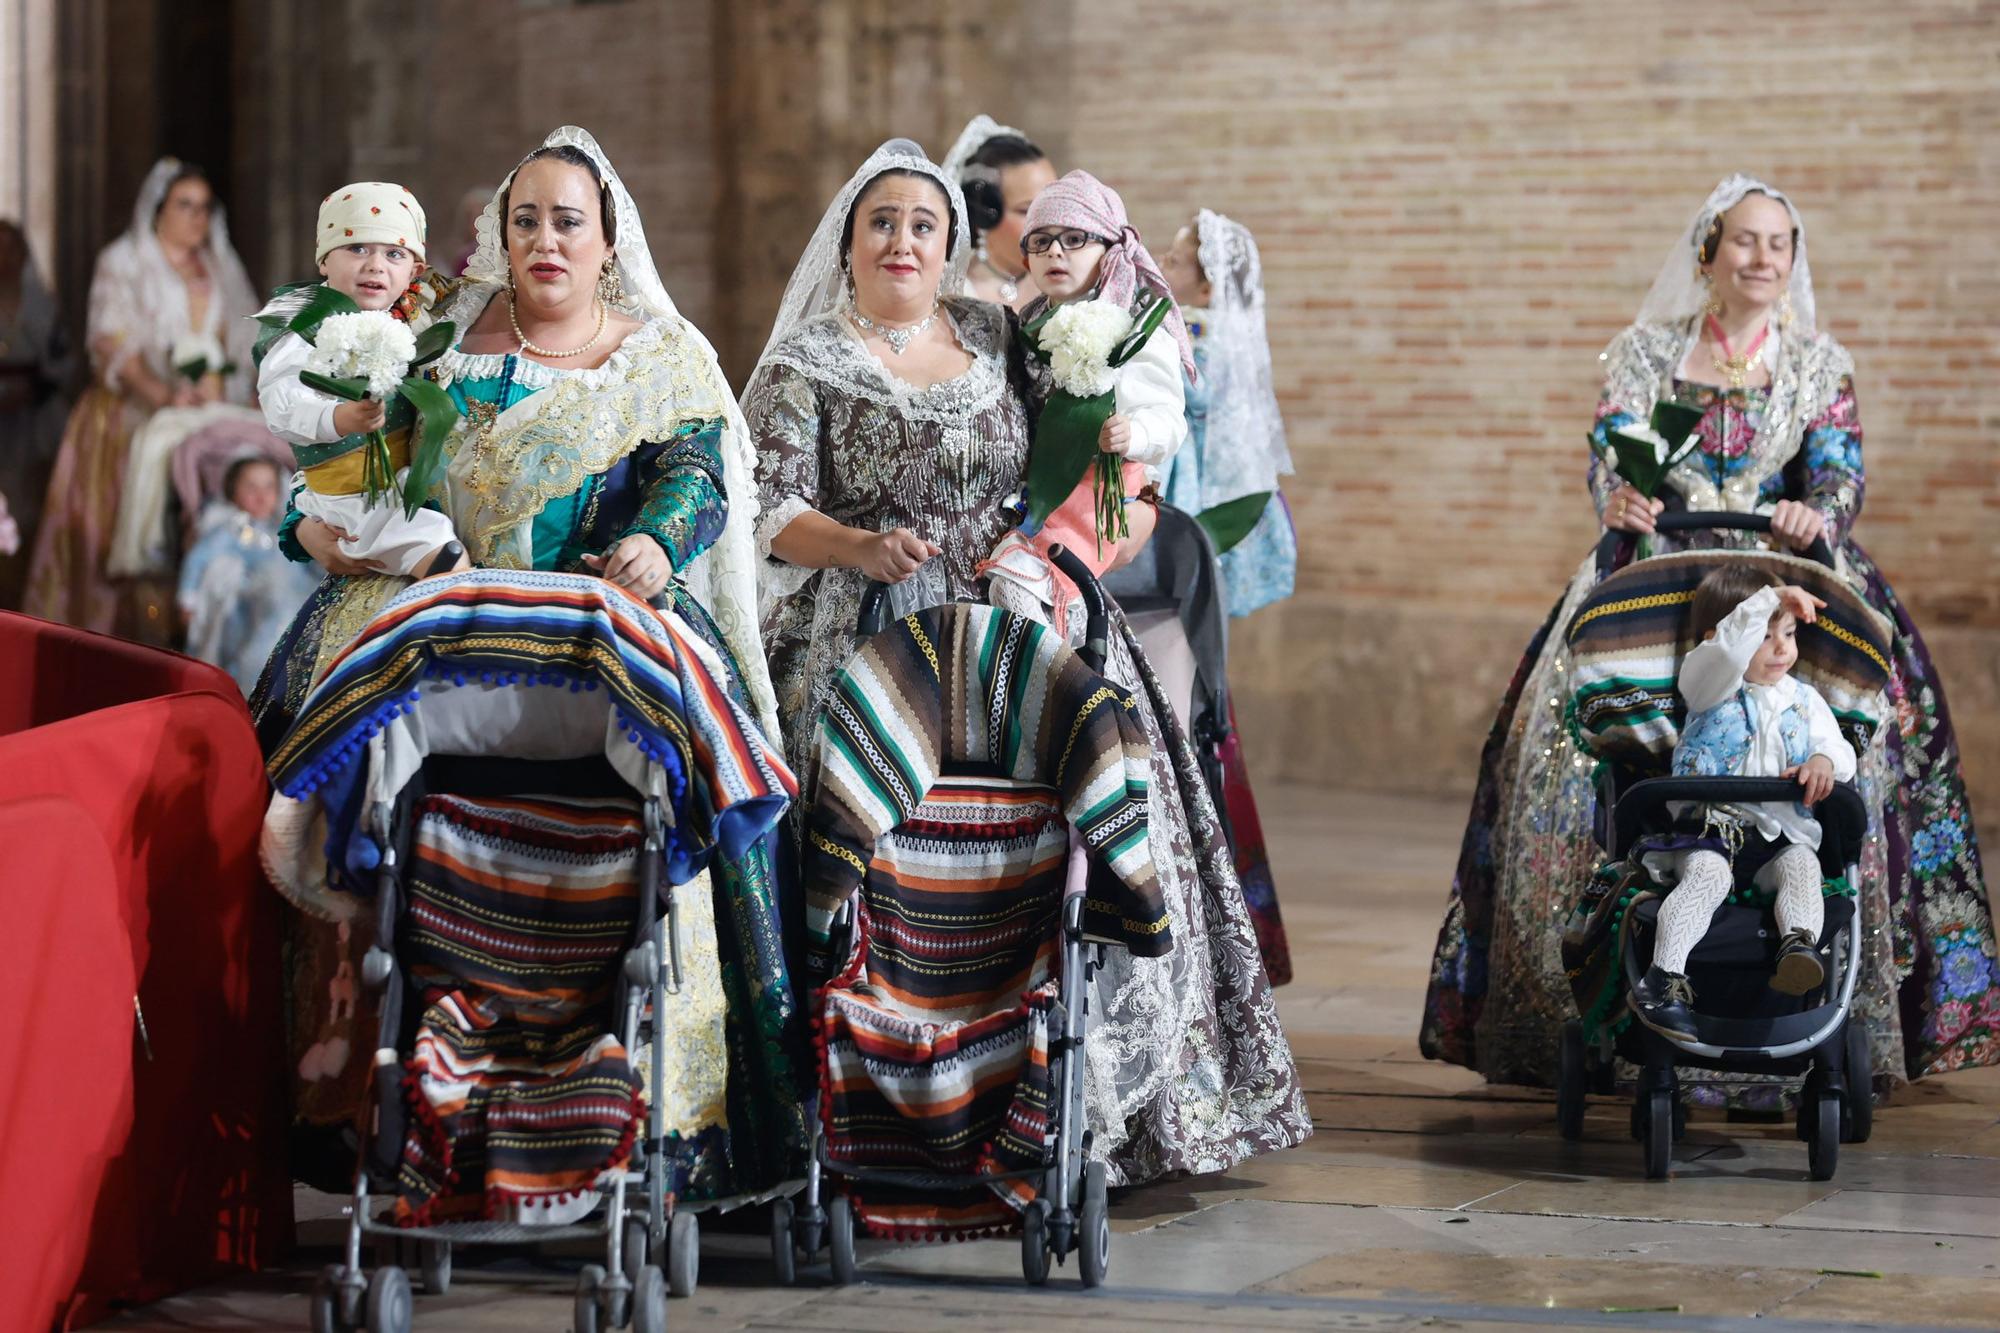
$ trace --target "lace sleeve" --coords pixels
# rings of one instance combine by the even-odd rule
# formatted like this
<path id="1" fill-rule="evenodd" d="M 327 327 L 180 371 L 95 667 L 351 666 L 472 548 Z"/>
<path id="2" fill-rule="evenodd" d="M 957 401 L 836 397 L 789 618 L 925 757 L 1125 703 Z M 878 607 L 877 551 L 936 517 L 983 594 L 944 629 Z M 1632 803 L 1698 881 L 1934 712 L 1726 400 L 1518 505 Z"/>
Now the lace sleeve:
<path id="1" fill-rule="evenodd" d="M 721 446 L 724 420 L 718 418 L 686 427 L 638 469 L 643 496 L 637 515 L 620 535 L 648 534 L 659 543 L 677 573 L 713 544 L 723 531 L 728 513 Z"/>
<path id="2" fill-rule="evenodd" d="M 1624 482 L 1607 460 L 1610 431 L 1635 423 L 1637 418 L 1613 401 L 1608 388 L 1599 400 L 1594 423 L 1589 433 L 1590 448 L 1587 473 L 1587 484 L 1601 524 L 1607 503 Z"/>
<path id="3" fill-rule="evenodd" d="M 88 295 L 87 327 L 89 355 L 102 382 L 113 389 L 120 389 L 120 376 L 125 366 L 134 356 L 143 356 L 151 326 L 143 310 L 137 261 L 129 246 L 120 241 L 108 246 L 98 257 Z"/>
<path id="4" fill-rule="evenodd" d="M 1803 496 L 1804 502 L 1821 513 L 1827 525 L 1828 544 L 1837 547 L 1845 540 L 1852 524 L 1861 511 L 1865 487 L 1865 472 L 1862 459 L 1862 430 L 1851 376 L 1843 376 L 1829 406 L 1807 426 L 1800 454 L 1804 475 L 1790 490 Z"/>
<path id="5" fill-rule="evenodd" d="M 772 362 L 760 372 L 744 402 L 745 417 L 756 456 L 756 477 L 760 508 L 755 534 L 759 553 L 769 558 L 772 539 L 801 514 L 817 507 L 820 501 L 821 419 L 817 395 L 810 379 L 789 366 Z"/>

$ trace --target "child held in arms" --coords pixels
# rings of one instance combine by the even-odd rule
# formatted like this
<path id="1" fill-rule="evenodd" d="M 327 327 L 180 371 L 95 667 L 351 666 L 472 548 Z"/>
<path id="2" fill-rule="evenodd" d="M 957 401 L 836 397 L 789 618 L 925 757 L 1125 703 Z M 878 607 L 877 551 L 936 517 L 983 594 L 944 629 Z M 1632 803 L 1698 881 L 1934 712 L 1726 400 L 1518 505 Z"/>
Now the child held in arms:
<path id="1" fill-rule="evenodd" d="M 341 534 L 340 552 L 387 573 L 421 578 L 469 567 L 469 561 L 445 514 L 428 506 L 408 515 L 394 493 L 370 498 L 364 487 L 368 436 L 385 425 L 386 405 L 373 397 L 346 402 L 300 381 L 314 349 L 300 334 L 288 331 L 271 344 L 262 361 L 258 381 L 259 396 L 269 430 L 293 446 L 302 482 L 294 503 L 304 516 L 319 519 Z M 319 270 L 328 285 L 351 299 L 363 311 L 388 311 L 405 320 L 416 308 L 416 281 L 425 268 L 425 212 L 404 187 L 384 182 L 356 182 L 330 193 L 319 208 L 315 245 Z M 402 485 L 410 458 L 410 431 L 391 432 L 387 445 L 397 488 Z M 288 299 L 282 295 L 266 308 L 266 314 Z"/>
<path id="2" fill-rule="evenodd" d="M 266 457 L 254 455 L 235 459 L 225 472 L 220 495 L 206 504 L 198 522 L 197 539 L 182 562 L 177 600 L 188 623 L 188 653 L 228 670 L 247 695 L 281 634 L 318 581 L 317 569 L 288 560 L 278 547 L 281 487 L 278 467 Z"/>
<path id="3" fill-rule="evenodd" d="M 1692 631 L 1701 641 L 1683 659 L 1677 683 L 1688 713 L 1672 762 L 1675 776 L 1737 776 L 1796 779 L 1800 789 L 1797 803 L 1691 807 L 1677 813 L 1675 849 L 1645 855 L 1655 878 L 1675 884 L 1660 907 L 1652 965 L 1632 993 L 1633 1004 L 1647 1024 L 1671 1034 L 1694 1037 L 1686 961 L 1741 874 L 1775 894 L 1774 910 L 1782 941 L 1770 985 L 1780 992 L 1800 996 L 1820 985 L 1825 973 L 1815 949 L 1824 923 L 1819 825 L 1809 808 L 1856 774 L 1857 757 L 1819 691 L 1792 676 L 1798 623 L 1813 623 L 1825 602 L 1754 567 L 1729 564 L 1710 573 L 1696 589 L 1691 612 Z"/>
<path id="4" fill-rule="evenodd" d="M 993 603 L 1067 629 L 1066 611 L 1077 590 L 1048 562 L 1048 549 L 1060 542 L 1098 575 L 1113 566 L 1131 533 L 1124 510 L 1132 501 L 1153 498 L 1148 483 L 1180 446 L 1187 433 L 1182 382 L 1195 374 L 1190 339 L 1164 276 L 1131 225 L 1119 195 L 1084 171 L 1073 171 L 1037 194 L 1023 224 L 1022 254 L 1041 295 L 1023 310 L 1024 332 L 1033 358 L 1049 368 L 1038 380 L 1046 392 L 1030 463 L 1026 522 L 1004 538 L 981 570 L 989 575 Z"/>

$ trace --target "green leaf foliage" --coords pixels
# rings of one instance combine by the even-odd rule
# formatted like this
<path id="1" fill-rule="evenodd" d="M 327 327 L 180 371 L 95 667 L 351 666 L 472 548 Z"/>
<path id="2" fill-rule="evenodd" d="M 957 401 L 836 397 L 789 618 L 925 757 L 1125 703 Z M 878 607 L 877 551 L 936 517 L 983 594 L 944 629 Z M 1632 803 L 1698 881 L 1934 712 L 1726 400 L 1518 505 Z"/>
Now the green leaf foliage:
<path id="1" fill-rule="evenodd" d="M 398 402 L 408 401 L 420 421 L 413 429 L 409 466 L 403 491 L 405 516 L 413 515 L 425 502 L 442 467 L 444 442 L 460 415 L 457 406 L 445 391 L 430 381 L 414 376 L 403 379 Z"/>
<path id="2" fill-rule="evenodd" d="M 1208 533 L 1219 554 L 1228 551 L 1247 537 L 1261 519 L 1272 496 L 1271 491 L 1244 496 L 1206 510 L 1197 516 L 1197 520 Z"/>
<path id="3" fill-rule="evenodd" d="M 1078 398 L 1060 389 L 1052 392 L 1037 421 L 1027 474 L 1026 498 L 1030 517 L 1039 525 L 1072 494 L 1099 453 L 1098 438 L 1104 423 L 1115 408 L 1115 394 L 1108 392 L 1089 398 Z"/>

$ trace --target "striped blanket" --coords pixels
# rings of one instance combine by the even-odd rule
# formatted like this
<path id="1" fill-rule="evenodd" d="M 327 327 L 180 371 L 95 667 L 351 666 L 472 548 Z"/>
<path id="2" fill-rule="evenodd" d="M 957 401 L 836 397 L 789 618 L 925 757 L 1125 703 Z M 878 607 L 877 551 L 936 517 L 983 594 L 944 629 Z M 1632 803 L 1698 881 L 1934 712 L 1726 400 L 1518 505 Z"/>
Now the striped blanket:
<path id="1" fill-rule="evenodd" d="M 1040 784 L 947 776 L 934 783 L 915 815 L 879 840 L 862 889 L 851 951 L 838 977 L 821 992 L 818 1038 L 822 1064 L 822 1114 L 829 1157 L 835 1163 L 961 1176 L 979 1171 L 1033 1171 L 1045 1166 L 1052 1130 L 1051 1011 L 1058 994 L 1057 955 L 1069 836 L 1056 791 Z M 1019 1208 L 1036 1193 L 1032 1179 L 946 1192 L 902 1190 L 870 1183 L 852 1188 L 858 1218 L 872 1233 L 907 1239 L 943 1239 L 998 1232 L 1018 1225 Z"/>
<path id="2" fill-rule="evenodd" d="M 896 622 L 864 643 L 831 689 L 817 739 L 819 766 L 801 853 L 807 905 L 808 957 L 825 965 L 830 918 L 860 883 L 883 835 L 914 817 L 929 790 L 947 770 L 988 772 L 1018 782 L 1042 782 L 1057 791 L 1061 809 L 1099 865 L 1086 904 L 1086 928 L 1143 956 L 1162 956 L 1173 946 L 1167 912 L 1155 879 L 1148 838 L 1147 795 L 1150 749 L 1128 694 L 1100 677 L 1048 627 L 984 606 L 950 603 Z"/>
<path id="3" fill-rule="evenodd" d="M 642 830 L 636 801 L 535 798 L 477 801 L 439 794 L 418 801 L 408 877 L 409 907 L 400 951 L 425 1005 L 403 1080 L 409 1121 L 398 1172 L 399 1217 L 413 1224 L 474 1219 L 554 1225 L 579 1217 L 593 1206 L 598 1173 L 624 1161 L 643 1114 L 640 1084 L 613 1028 L 612 984 L 636 923 Z"/>
<path id="4" fill-rule="evenodd" d="M 289 798 L 318 794 L 329 821 L 329 883 L 353 893 L 372 894 L 372 883 L 347 868 L 374 860 L 356 846 L 369 740 L 387 731 L 395 753 L 426 752 L 433 739 L 422 718 L 435 702 L 454 691 L 542 689 L 547 702 L 513 701 L 489 708 L 492 726 L 469 728 L 478 753 L 499 753 L 555 714 L 563 692 L 602 700 L 590 736 L 630 781 L 641 783 L 647 758 L 663 764 L 671 786 L 668 878 L 678 884 L 696 875 L 716 849 L 733 861 L 772 826 L 797 788 L 781 754 L 726 692 L 719 658 L 679 617 L 652 609 L 596 577 L 528 571 L 476 570 L 415 583 L 379 612 L 311 690 L 296 722 L 267 762 L 273 784 Z"/>
<path id="5" fill-rule="evenodd" d="M 1595 756 L 1647 772 L 1665 772 L 1678 739 L 1683 707 L 1675 686 L 1681 656 L 1693 646 L 1684 636 L 1695 588 L 1706 574 L 1723 562 L 1749 562 L 1807 590 L 1827 603 L 1815 625 L 1799 625 L 1797 675 L 1820 691 L 1858 753 L 1866 753 L 1885 711 L 1891 627 L 1837 574 L 1816 562 L 1780 553 L 1703 550 L 1680 552 L 1638 562 L 1602 581 L 1576 612 L 1566 632 L 1573 661 L 1570 704 L 1578 738 Z"/>

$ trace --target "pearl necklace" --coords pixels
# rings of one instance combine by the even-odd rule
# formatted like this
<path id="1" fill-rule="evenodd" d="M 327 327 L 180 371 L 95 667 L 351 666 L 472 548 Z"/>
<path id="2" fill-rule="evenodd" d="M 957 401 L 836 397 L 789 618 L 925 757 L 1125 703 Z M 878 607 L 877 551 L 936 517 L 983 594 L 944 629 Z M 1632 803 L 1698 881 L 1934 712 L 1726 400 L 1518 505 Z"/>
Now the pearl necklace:
<path id="1" fill-rule="evenodd" d="M 590 350 L 603 338 L 608 322 L 608 308 L 602 300 L 596 302 L 597 319 L 595 332 L 589 341 L 570 351 L 557 351 L 544 348 L 528 340 L 518 321 L 514 297 L 509 293 L 510 323 L 520 345 L 520 352 L 527 353 L 549 360 L 572 359 Z"/>
<path id="2" fill-rule="evenodd" d="M 849 315 L 857 326 L 882 338 L 896 355 L 901 356 L 913 340 L 933 324 L 937 314 L 937 306 L 933 305 L 932 311 L 915 324 L 899 327 L 880 324 L 863 315 L 857 307 L 850 308 Z"/>
<path id="3" fill-rule="evenodd" d="M 998 280 L 998 292 L 1003 302 L 1011 305 L 1019 296 L 1019 280 L 1000 269 L 989 258 L 982 243 L 979 253 L 976 257 L 979 263 Z"/>

